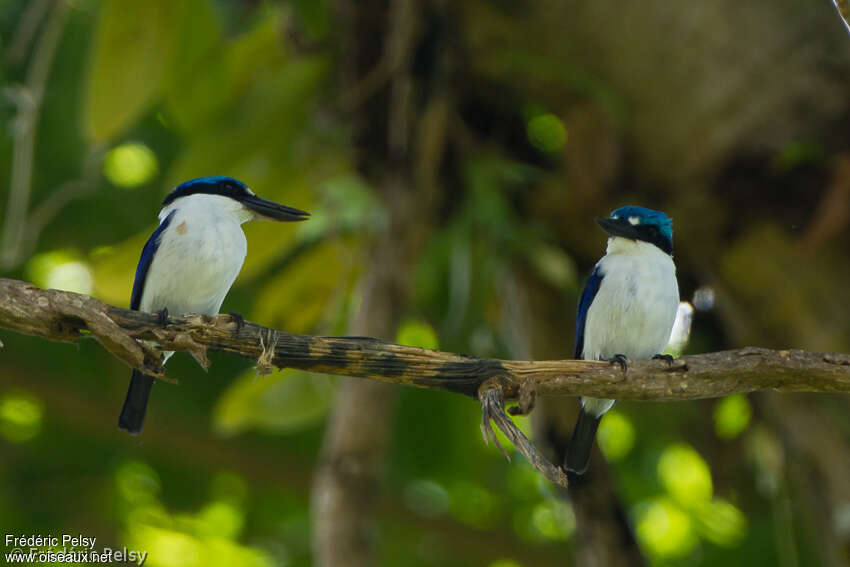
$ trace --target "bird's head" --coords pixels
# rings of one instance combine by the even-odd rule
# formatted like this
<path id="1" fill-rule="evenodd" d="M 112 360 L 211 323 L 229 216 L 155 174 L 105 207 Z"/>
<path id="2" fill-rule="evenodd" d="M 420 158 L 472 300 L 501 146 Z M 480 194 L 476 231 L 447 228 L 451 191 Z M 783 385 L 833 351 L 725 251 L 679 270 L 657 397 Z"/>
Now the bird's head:
<path id="1" fill-rule="evenodd" d="M 193 179 L 180 184 L 166 196 L 162 203 L 163 210 L 174 204 L 179 203 L 185 198 L 203 199 L 211 202 L 210 204 L 233 213 L 242 222 L 250 220 L 299 221 L 305 220 L 309 217 L 309 213 L 268 200 L 259 197 L 255 194 L 243 183 L 233 178 L 225 176 L 213 176 Z"/>
<path id="2" fill-rule="evenodd" d="M 651 243 L 668 254 L 672 254 L 673 247 L 672 240 L 672 219 L 662 212 L 639 206 L 630 205 L 617 208 L 606 218 L 596 218 L 597 223 L 612 237 L 619 237 Z"/>

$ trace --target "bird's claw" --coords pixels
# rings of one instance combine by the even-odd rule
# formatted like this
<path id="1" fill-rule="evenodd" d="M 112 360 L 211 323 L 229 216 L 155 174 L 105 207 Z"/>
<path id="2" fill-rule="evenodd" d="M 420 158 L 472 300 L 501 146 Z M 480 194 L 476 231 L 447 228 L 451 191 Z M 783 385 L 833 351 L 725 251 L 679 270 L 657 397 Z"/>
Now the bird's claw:
<path id="1" fill-rule="evenodd" d="M 616 354 L 606 361 L 612 364 L 618 364 L 623 372 L 627 371 L 628 366 L 628 359 L 625 355 L 621 354 Z"/>
<path id="2" fill-rule="evenodd" d="M 669 365 L 667 366 L 672 366 L 674 362 L 674 358 L 672 355 L 666 354 L 657 354 L 652 357 L 653 360 L 663 360 Z"/>

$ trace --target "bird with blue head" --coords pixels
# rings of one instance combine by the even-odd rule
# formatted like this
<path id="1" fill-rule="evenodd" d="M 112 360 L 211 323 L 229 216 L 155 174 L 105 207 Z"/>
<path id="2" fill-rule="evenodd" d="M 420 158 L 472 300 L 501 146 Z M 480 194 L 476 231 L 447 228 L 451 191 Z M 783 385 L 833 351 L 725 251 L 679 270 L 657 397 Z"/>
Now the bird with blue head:
<path id="1" fill-rule="evenodd" d="M 639 206 L 629 205 L 616 209 L 606 218 L 596 218 L 597 223 L 609 235 L 606 253 L 596 265 L 585 286 L 579 302 L 576 331 L 574 358 L 588 360 L 606 360 L 620 364 L 625 371 L 628 360 L 655 358 L 673 359 L 661 354 L 669 341 L 679 304 L 679 294 L 675 265 L 673 261 L 672 220 L 662 212 Z M 614 405 L 614 400 L 582 397 L 580 413 L 565 458 L 564 467 L 569 473 L 580 475 L 586 472 L 597 429 L 602 417 Z"/>
<path id="2" fill-rule="evenodd" d="M 178 315 L 191 314 L 217 315 L 225 297 L 240 271 L 247 253 L 247 241 L 240 225 L 250 220 L 301 221 L 309 218 L 309 213 L 258 197 L 242 182 L 227 176 L 213 176 L 190 180 L 179 185 L 164 198 L 159 216 L 159 224 L 143 248 L 137 268 L 131 296 L 130 309 L 147 312 Z M 133 434 L 141 433 L 154 378 L 134 370 L 118 423 L 119 428 Z M 165 352 L 166 360 L 174 353 Z"/>

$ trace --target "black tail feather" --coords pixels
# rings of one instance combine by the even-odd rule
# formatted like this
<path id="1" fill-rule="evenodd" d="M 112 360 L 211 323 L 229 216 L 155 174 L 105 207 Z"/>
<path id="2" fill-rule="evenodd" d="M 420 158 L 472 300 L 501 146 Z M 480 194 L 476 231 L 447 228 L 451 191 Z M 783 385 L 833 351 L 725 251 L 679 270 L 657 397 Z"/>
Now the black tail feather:
<path id="1" fill-rule="evenodd" d="M 568 471 L 580 475 L 585 473 L 587 469 L 597 430 L 601 417 L 596 417 L 588 413 L 582 408 L 570 442 L 564 464 L 564 468 Z"/>
<path id="2" fill-rule="evenodd" d="M 155 379 L 138 371 L 134 370 L 121 413 L 119 417 L 118 428 L 128 432 L 128 433 L 136 435 L 141 433 L 145 417 L 146 410 L 152 387 Z"/>

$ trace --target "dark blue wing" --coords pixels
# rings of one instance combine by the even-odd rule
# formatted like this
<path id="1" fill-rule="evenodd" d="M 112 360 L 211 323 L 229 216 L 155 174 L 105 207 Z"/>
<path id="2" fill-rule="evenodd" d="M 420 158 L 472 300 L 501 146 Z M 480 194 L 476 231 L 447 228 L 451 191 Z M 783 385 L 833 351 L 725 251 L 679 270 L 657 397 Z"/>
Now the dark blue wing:
<path id="1" fill-rule="evenodd" d="M 586 283 L 579 303 L 576 328 L 574 359 L 583 359 L 585 326 L 587 315 L 591 304 L 598 291 L 603 278 L 598 266 L 598 264 Z"/>
<path id="2" fill-rule="evenodd" d="M 173 216 L 176 211 L 172 211 L 161 223 L 153 233 L 146 243 L 142 251 L 137 268 L 131 297 L 130 310 L 139 310 L 145 282 L 147 275 L 155 253 L 159 246 L 161 236 L 164 231 L 169 225 Z"/>

